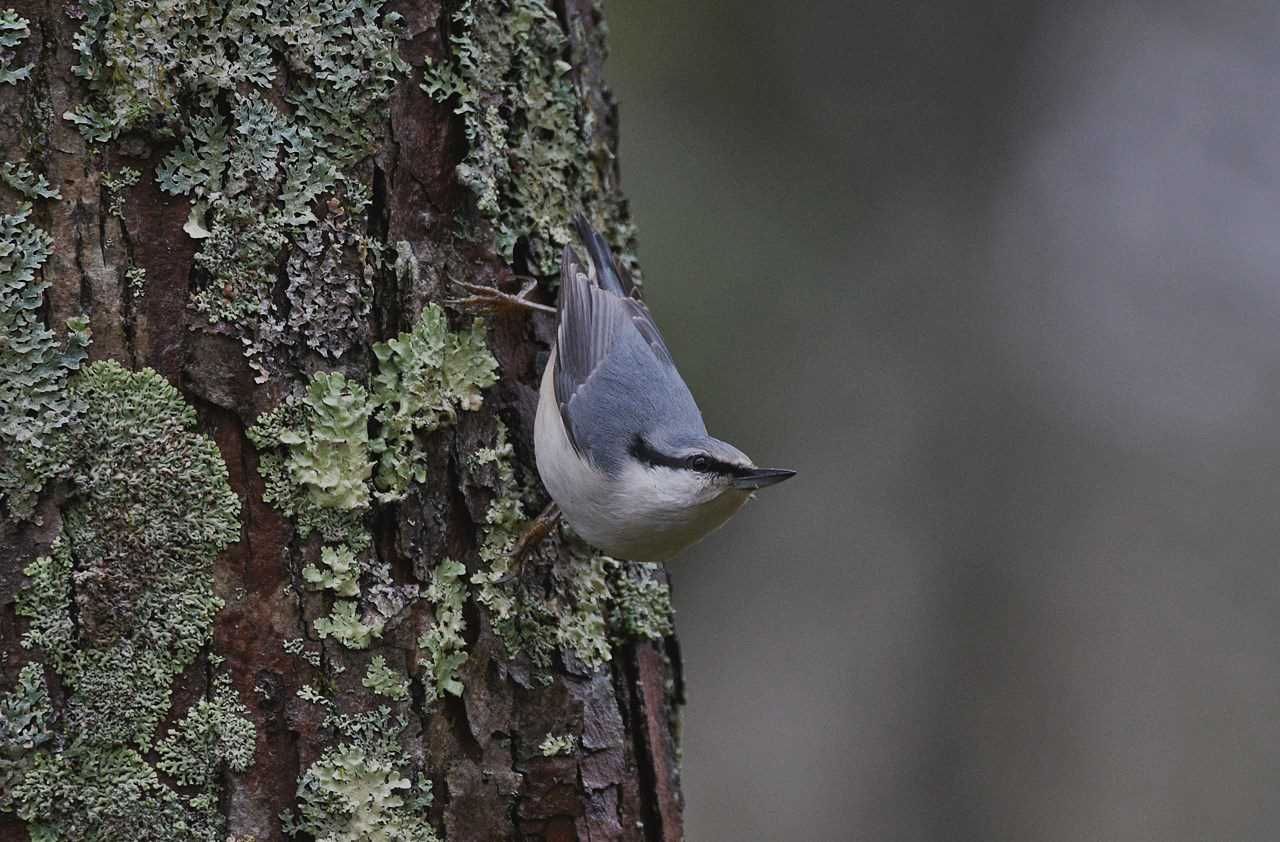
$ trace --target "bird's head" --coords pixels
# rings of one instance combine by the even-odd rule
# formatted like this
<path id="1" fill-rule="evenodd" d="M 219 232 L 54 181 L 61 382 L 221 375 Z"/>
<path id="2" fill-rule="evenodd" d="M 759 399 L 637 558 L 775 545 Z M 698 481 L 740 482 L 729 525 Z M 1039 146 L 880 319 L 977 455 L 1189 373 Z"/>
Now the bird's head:
<path id="1" fill-rule="evenodd" d="M 637 434 L 631 441 L 628 453 L 676 508 L 701 506 L 727 494 L 743 500 L 757 490 L 783 481 L 795 475 L 795 471 L 787 469 L 759 468 L 743 453 L 732 445 L 703 433 L 682 436 Z"/>

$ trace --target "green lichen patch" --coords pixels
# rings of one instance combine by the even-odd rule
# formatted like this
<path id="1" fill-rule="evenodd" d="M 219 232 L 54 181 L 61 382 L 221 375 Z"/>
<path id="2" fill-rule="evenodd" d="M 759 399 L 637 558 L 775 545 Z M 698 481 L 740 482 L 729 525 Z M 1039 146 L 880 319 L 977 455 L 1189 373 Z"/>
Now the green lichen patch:
<path id="1" fill-rule="evenodd" d="M 450 331 L 443 310 L 433 303 L 424 308 L 411 330 L 374 347 L 379 369 L 373 379 L 372 394 L 378 408 L 376 416 L 381 432 L 373 447 L 378 456 L 377 495 L 383 502 L 402 498 L 411 481 L 425 481 L 424 451 L 417 445 L 417 436 L 455 422 L 459 410 L 477 410 L 482 402 L 482 390 L 496 383 L 497 362 L 486 347 L 484 323 L 477 318 L 466 331 Z"/>
<path id="2" fill-rule="evenodd" d="M 67 456 L 60 435 L 74 420 L 79 410 L 77 399 L 67 392 L 67 378 L 83 364 L 89 339 L 88 322 L 80 317 L 67 321 L 67 335 L 61 339 L 44 325 L 40 315 L 48 282 L 37 278 L 37 272 L 50 255 L 51 239 L 31 221 L 32 206 L 24 203 L 13 213 L 0 214 L 0 494 L 15 517 L 31 517 L 37 495 L 49 480 L 68 472 Z M 22 184 L 30 184 L 29 171 L 17 169 L 14 176 Z"/>
<path id="3" fill-rule="evenodd" d="M 239 336 L 263 381 L 273 360 L 307 347 L 333 359 L 363 337 L 372 291 L 367 278 L 380 259 L 376 243 L 367 237 L 368 178 L 361 165 L 379 148 L 391 90 L 407 68 L 396 52 L 402 21 L 379 0 L 169 0 L 141 5 L 123 0 L 85 0 L 85 19 L 75 39 L 80 59 L 74 70 L 87 81 L 89 102 L 66 115 L 90 141 L 107 142 L 132 129 L 177 141 L 156 171 L 157 184 L 167 192 L 193 199 L 187 233 L 202 241 L 192 305 L 210 321 Z M 273 295 L 284 265 L 290 306 L 282 308 Z"/>
<path id="4" fill-rule="evenodd" d="M 337 596 L 350 597 L 359 595 L 359 578 L 361 569 L 355 558 L 355 554 L 348 545 L 322 547 L 320 565 L 306 565 L 301 572 L 308 588 L 315 590 L 331 589 Z"/>
<path id="5" fill-rule="evenodd" d="M 589 670 L 596 670 L 611 660 L 611 644 L 605 619 L 610 593 L 605 573 L 605 560 L 598 555 L 585 558 L 574 558 L 568 572 L 567 598 L 561 597 L 556 600 L 558 641 L 562 647 L 570 652 Z"/>
<path id="6" fill-rule="evenodd" d="M 18 45 L 30 35 L 29 21 L 18 15 L 14 9 L 0 10 L 0 84 L 15 84 L 19 81 L 29 79 L 33 65 L 14 67 L 11 49 Z"/>
<path id="7" fill-rule="evenodd" d="M 217 678 L 208 698 L 197 701 L 166 737 L 154 744 L 157 727 L 171 710 L 171 684 L 209 642 L 220 600 L 213 593 L 212 566 L 215 556 L 239 537 L 238 500 L 230 489 L 225 466 L 213 441 L 196 432 L 196 413 L 166 381 L 150 369 L 134 373 L 109 360 L 86 367 L 65 387 L 79 409 L 78 417 L 59 434 L 72 491 L 64 507 L 62 529 L 49 554 L 24 568 L 30 582 L 18 595 L 17 612 L 27 623 L 22 642 L 56 671 L 69 695 L 57 731 L 47 736 L 18 772 L 5 805 L 27 823 L 33 840 L 78 839 L 93 842 L 131 838 L 220 841 L 226 836 L 218 801 L 218 770 L 243 771 L 253 759 L 254 729 L 228 681 Z M 154 745 L 157 760 L 154 766 L 144 756 Z M 170 787 L 160 774 L 171 776 L 183 789 Z"/>
<path id="8" fill-rule="evenodd" d="M 108 214 L 119 217 L 123 215 L 124 202 L 127 196 L 127 191 L 138 184 L 141 178 L 141 172 L 131 167 L 123 167 L 116 172 L 104 174 L 101 179 L 101 185 L 108 198 Z"/>
<path id="9" fill-rule="evenodd" d="M 446 693 L 459 696 L 464 688 L 456 672 L 467 659 L 463 608 L 467 595 L 465 580 L 466 567 L 458 562 L 446 559 L 433 570 L 430 584 L 424 596 L 433 604 L 434 620 L 432 626 L 419 636 L 417 643 L 420 650 L 419 664 L 428 704 Z"/>
<path id="10" fill-rule="evenodd" d="M 403 751 L 397 737 L 407 724 L 404 719 L 392 717 L 388 707 L 370 713 L 346 716 L 330 713 L 325 724 L 341 733 L 342 742 L 326 750 L 305 772 L 297 785 L 298 812 L 281 816 L 285 832 L 294 836 L 303 835 L 326 842 L 440 842 L 428 820 L 432 797 L 431 787 L 424 770 Z"/>
<path id="11" fill-rule="evenodd" d="M 352 649 L 367 649 L 373 641 L 381 637 L 383 626 L 379 623 L 366 624 L 358 614 L 356 601 L 352 600 L 336 600 L 329 616 L 315 620 L 314 627 L 317 634 L 322 639 L 331 637 L 346 647 Z"/>
<path id="12" fill-rule="evenodd" d="M 595 137 L 591 112 L 584 106 L 567 60 L 568 42 L 549 3 L 544 0 L 467 0 L 455 14 L 448 58 L 427 67 L 422 88 L 437 101 L 451 103 L 462 118 L 469 151 L 457 170 L 458 179 L 472 191 L 478 212 L 494 226 L 496 251 L 510 260 L 518 238 L 528 238 L 530 264 L 538 275 L 556 272 L 562 246 L 572 240 L 571 223 L 574 214 L 587 208 L 616 243 L 630 245 L 633 237 L 623 206 L 604 182 L 613 157 L 606 144 Z M 624 248 L 622 261 L 634 274 L 635 262 Z"/>
<path id="13" fill-rule="evenodd" d="M 395 701 L 406 701 L 409 697 L 409 687 L 407 678 L 387 665 L 385 657 L 378 655 L 372 658 L 369 664 L 365 675 L 362 679 L 362 684 L 376 694 L 387 697 Z"/>
<path id="14" fill-rule="evenodd" d="M 325 542 L 319 564 L 308 564 L 302 572 L 308 588 L 330 590 L 337 597 L 330 614 L 314 623 L 317 634 L 356 649 L 366 648 L 381 635 L 386 622 L 418 594 L 416 588 L 394 585 L 385 564 L 377 565 L 364 558 L 371 539 L 362 522 L 374 504 L 402 499 L 411 482 L 427 480 L 419 436 L 455 421 L 460 411 L 479 409 L 483 389 L 496 382 L 496 361 L 485 345 L 483 323 L 477 320 L 466 330 L 450 331 L 443 310 L 430 304 L 420 315 L 411 330 L 374 348 L 378 365 L 371 390 L 337 372 L 313 374 L 305 395 L 288 399 L 280 407 L 260 417 L 247 435 L 261 453 L 260 468 L 266 488 L 264 499 L 297 520 L 302 538 L 317 532 Z M 360 611 L 361 576 L 374 583 L 365 596 L 366 610 Z M 370 440 L 371 424 L 379 434 Z"/>
<path id="15" fill-rule="evenodd" d="M 217 772 L 224 766 L 234 772 L 242 772 L 248 769 L 254 757 L 256 731 L 227 676 L 219 676 L 209 697 L 198 700 L 172 731 L 155 746 L 158 757 L 157 768 L 183 786 L 199 787 L 205 797 L 216 799 Z"/>
<path id="16" fill-rule="evenodd" d="M 29 199 L 61 199 L 59 191 L 52 187 L 43 174 L 34 173 L 26 162 L 6 162 L 0 165 L 0 177 L 8 186 Z"/>
<path id="17" fill-rule="evenodd" d="M 371 499 L 367 479 L 372 473 L 368 441 L 368 420 L 371 413 L 366 389 L 337 372 L 316 374 L 303 397 L 290 396 L 280 407 L 260 417 L 246 435 L 261 453 L 259 469 L 265 484 L 264 500 L 297 520 L 300 534 L 305 538 L 316 532 L 327 542 L 346 544 L 352 551 L 359 552 L 368 546 L 368 535 L 360 521 Z"/>
<path id="18" fill-rule="evenodd" d="M 118 842 L 123 839 L 163 839 L 184 842 L 222 842 L 223 823 L 216 809 L 197 809 L 160 780 L 155 768 L 134 749 L 120 746 L 105 747 L 74 740 L 59 751 L 38 753 L 32 766 L 13 792 L 17 816 L 26 822 L 32 842 L 60 842 L 65 839 L 80 842 Z"/>
<path id="19" fill-rule="evenodd" d="M 102 742 L 133 742 L 148 747 L 156 726 L 169 710 L 170 680 L 192 662 L 209 639 L 213 617 L 222 604 L 213 593 L 212 562 L 217 553 L 239 538 L 238 501 L 228 484 L 225 466 L 213 441 L 195 433 L 195 413 L 172 387 L 153 371 L 131 372 L 110 361 L 89 365 L 69 386 L 70 396 L 83 408 L 80 420 L 65 436 L 75 493 L 63 511 L 63 531 L 51 556 L 26 568 L 32 585 L 19 595 L 18 613 L 32 621 L 23 643 L 43 648 L 72 693 L 67 718 L 87 740 Z M 71 618 L 72 582 L 76 623 Z"/>
<path id="20" fill-rule="evenodd" d="M 623 563 L 609 559 L 608 564 L 610 574 L 609 581 L 612 600 L 609 616 L 611 630 L 620 637 L 659 640 L 673 633 L 673 611 L 669 587 L 662 577 L 659 564 Z"/>
<path id="21" fill-rule="evenodd" d="M 53 711 L 40 665 L 32 663 L 23 667 L 18 676 L 17 684 L 13 690 L 0 698 L 0 811 L 14 811 L 17 806 L 14 796 L 14 788 L 20 783 L 36 761 L 37 752 L 42 751 L 54 737 L 51 727 Z"/>
<path id="22" fill-rule="evenodd" d="M 572 734 L 554 735 L 549 732 L 538 747 L 545 758 L 559 755 L 566 756 L 572 755 L 576 751 L 577 745 L 577 740 Z"/>
<path id="23" fill-rule="evenodd" d="M 367 391 L 357 383 L 349 381 L 340 372 L 314 374 L 302 403 L 307 411 L 307 423 L 303 429 L 282 431 L 279 441 L 289 447 L 289 458 L 286 464 L 294 484 L 304 490 L 311 504 L 320 508 L 344 511 L 362 510 L 369 505 L 370 497 L 367 481 L 372 472 L 369 453 L 368 420 L 371 413 Z"/>

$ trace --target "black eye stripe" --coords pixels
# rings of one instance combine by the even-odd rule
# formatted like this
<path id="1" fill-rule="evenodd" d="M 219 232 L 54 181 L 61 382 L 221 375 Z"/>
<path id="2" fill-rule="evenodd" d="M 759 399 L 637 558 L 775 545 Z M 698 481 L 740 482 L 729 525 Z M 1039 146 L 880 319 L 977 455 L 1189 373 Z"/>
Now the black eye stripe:
<path id="1" fill-rule="evenodd" d="M 677 457 L 662 453 L 656 449 L 638 433 L 633 439 L 629 449 L 632 456 L 641 461 L 652 466 L 658 466 L 738 477 L 751 474 L 752 469 L 727 463 L 705 454 L 697 454 L 692 457 Z M 694 466 L 694 460 L 705 460 L 705 466 Z"/>

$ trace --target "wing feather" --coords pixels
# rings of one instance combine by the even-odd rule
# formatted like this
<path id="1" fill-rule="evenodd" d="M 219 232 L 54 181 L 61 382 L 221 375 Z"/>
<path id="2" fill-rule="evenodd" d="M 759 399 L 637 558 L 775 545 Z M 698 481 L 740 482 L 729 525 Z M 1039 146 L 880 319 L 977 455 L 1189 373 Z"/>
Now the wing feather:
<path id="1" fill-rule="evenodd" d="M 555 397 L 568 439 L 577 452 L 602 466 L 616 456 L 615 449 L 625 451 L 627 443 L 616 441 L 658 421 L 660 416 L 680 417 L 683 427 L 701 429 L 701 417 L 648 310 L 641 301 L 622 294 L 618 276 L 602 270 L 615 264 L 602 238 L 583 223 L 580 230 L 594 265 L 586 267 L 572 247 L 566 246 L 562 254 L 556 365 L 553 375 Z"/>

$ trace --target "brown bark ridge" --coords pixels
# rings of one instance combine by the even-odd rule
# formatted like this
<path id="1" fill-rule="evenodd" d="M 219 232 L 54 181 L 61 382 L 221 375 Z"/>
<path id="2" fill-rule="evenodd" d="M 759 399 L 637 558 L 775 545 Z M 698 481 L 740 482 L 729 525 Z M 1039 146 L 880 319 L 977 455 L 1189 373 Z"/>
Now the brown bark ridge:
<path id="1" fill-rule="evenodd" d="M 481 321 L 449 303 L 455 279 L 512 290 L 519 274 L 541 278 L 535 297 L 554 301 L 556 262 L 574 212 L 585 211 L 637 272 L 616 162 L 617 113 L 604 83 L 604 14 L 593 0 L 202 0 L 17 0 L 0 15 L 0 144 L 6 169 L 0 189 L 0 811 L 0 839 L 388 840 L 681 840 L 677 723 L 682 684 L 664 571 L 600 558 L 565 530 L 555 531 L 514 571 L 504 554 L 547 500 L 533 465 L 532 432 L 538 380 L 554 327 L 546 316 L 498 311 Z"/>

